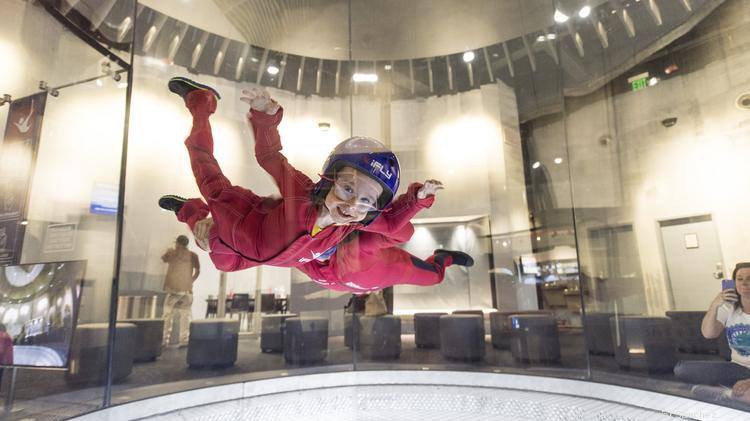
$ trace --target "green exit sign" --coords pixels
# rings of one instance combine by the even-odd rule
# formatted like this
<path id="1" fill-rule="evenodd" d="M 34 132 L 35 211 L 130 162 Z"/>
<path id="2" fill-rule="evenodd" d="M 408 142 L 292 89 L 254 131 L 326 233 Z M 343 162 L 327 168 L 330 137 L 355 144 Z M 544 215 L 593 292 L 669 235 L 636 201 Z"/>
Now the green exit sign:
<path id="1" fill-rule="evenodd" d="M 631 82 L 631 87 L 632 91 L 637 91 L 645 88 L 648 87 L 648 78 L 643 78 Z"/>
<path id="2" fill-rule="evenodd" d="M 627 79 L 627 80 L 631 87 L 632 91 L 637 91 L 645 88 L 649 86 L 649 76 L 650 76 L 648 72 L 645 72 L 638 74 Z"/>

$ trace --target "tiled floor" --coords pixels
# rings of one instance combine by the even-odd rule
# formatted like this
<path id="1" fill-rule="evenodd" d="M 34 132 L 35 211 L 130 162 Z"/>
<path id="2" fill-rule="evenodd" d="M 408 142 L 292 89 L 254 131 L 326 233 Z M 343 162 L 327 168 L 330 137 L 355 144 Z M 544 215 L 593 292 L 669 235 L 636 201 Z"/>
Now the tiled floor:
<path id="1" fill-rule="evenodd" d="M 247 336 L 240 339 L 237 363 L 228 369 L 190 370 L 186 364 L 186 349 L 168 348 L 156 362 L 135 364 L 131 375 L 123 382 L 114 386 L 112 400 L 116 404 L 158 395 L 212 385 L 230 383 L 242 380 L 334 370 L 350 370 L 354 368 L 352 353 L 343 343 L 343 337 L 337 336 L 329 338 L 329 353 L 325 364 L 311 367 L 290 366 L 285 363 L 282 355 L 260 353 L 258 339 Z M 398 360 L 369 361 L 356 357 L 357 369 L 433 369 L 470 370 L 545 375 L 558 377 L 585 378 L 587 365 L 582 336 L 576 331 L 561 331 L 562 362 L 549 365 L 522 364 L 515 361 L 509 351 L 493 349 L 488 339 L 485 358 L 475 363 L 457 363 L 444 360 L 439 350 L 418 349 L 414 345 L 413 335 L 402 335 L 402 352 Z M 72 386 L 66 383 L 62 372 L 21 370 L 18 376 L 15 411 L 9 419 L 60 419 L 96 408 L 101 403 L 102 388 L 90 384 Z M 688 386 L 674 382 L 671 373 L 651 374 L 637 371 L 625 372 L 619 370 L 612 356 L 590 356 L 593 380 L 693 397 Z M 717 359 L 717 356 L 681 354 L 680 359 Z M 3 394 L 7 389 L 7 374 L 4 378 Z"/>

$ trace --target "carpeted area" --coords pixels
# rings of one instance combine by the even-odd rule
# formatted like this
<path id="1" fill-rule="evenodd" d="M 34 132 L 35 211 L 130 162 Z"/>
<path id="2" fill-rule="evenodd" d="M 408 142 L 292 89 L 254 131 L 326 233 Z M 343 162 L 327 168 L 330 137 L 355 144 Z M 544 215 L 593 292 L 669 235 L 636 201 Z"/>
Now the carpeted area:
<path id="1" fill-rule="evenodd" d="M 465 370 L 528 374 L 583 379 L 587 378 L 587 359 L 583 337 L 579 329 L 560 329 L 561 362 L 552 364 L 523 364 L 516 361 L 509 351 L 493 349 L 488 334 L 485 357 L 478 362 L 464 363 L 445 360 L 438 349 L 420 349 L 414 345 L 414 335 L 402 335 L 402 351 L 399 359 L 383 360 L 367 360 L 358 355 L 354 359 L 351 350 L 344 346 L 344 336 L 330 336 L 328 357 L 323 365 L 303 366 L 286 364 L 281 353 L 260 353 L 259 338 L 244 334 L 240 339 L 236 365 L 225 369 L 189 369 L 186 363 L 186 348 L 167 347 L 157 361 L 135 364 L 131 375 L 124 381 L 113 386 L 112 403 L 121 403 L 174 392 L 244 380 L 329 371 L 356 370 L 381 369 Z M 8 419 L 61 419 L 97 408 L 101 403 L 104 388 L 91 384 L 71 385 L 66 382 L 63 371 L 18 370 L 16 396 L 13 414 Z M 589 359 L 591 366 L 591 380 L 647 389 L 694 398 L 690 386 L 675 382 L 672 373 L 651 374 L 641 371 L 624 371 L 619 369 L 612 356 L 590 355 Z M 680 354 L 677 359 L 720 359 L 714 355 Z M 6 393 L 10 374 L 6 369 L 2 393 Z M 743 404 L 740 409 L 748 409 Z"/>

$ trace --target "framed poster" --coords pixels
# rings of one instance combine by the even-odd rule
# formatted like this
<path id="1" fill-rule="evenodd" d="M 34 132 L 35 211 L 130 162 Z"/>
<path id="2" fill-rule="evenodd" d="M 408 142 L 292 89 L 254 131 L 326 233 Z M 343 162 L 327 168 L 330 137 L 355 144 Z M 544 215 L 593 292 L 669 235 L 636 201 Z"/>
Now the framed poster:
<path id="1" fill-rule="evenodd" d="M 46 104 L 47 92 L 42 92 L 37 94 L 16 100 L 11 103 L 3 142 L 0 146 L 0 266 L 20 263 L 27 213 L 28 199 L 35 166 L 42 124 L 42 118 Z"/>

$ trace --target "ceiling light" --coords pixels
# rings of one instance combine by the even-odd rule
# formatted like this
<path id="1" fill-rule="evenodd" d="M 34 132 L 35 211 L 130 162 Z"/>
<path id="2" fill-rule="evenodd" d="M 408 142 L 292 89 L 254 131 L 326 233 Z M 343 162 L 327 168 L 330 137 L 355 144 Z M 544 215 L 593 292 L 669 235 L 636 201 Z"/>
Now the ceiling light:
<path id="1" fill-rule="evenodd" d="M 560 164 L 564 161 L 563 160 L 561 157 L 557 157 L 554 159 L 554 163 L 559 165 Z"/>
<path id="2" fill-rule="evenodd" d="M 255 57 L 251 57 L 251 61 L 254 62 L 258 63 L 257 62 L 259 61 L 258 58 Z"/>
<path id="3" fill-rule="evenodd" d="M 352 78 L 354 82 L 361 82 L 374 83 L 378 81 L 378 77 L 377 74 L 373 73 L 355 73 Z"/>
<path id="4" fill-rule="evenodd" d="M 536 239 L 537 241 L 541 241 L 541 237 L 539 236 L 537 236 Z"/>
<path id="5" fill-rule="evenodd" d="M 532 168 L 535 169 L 539 168 L 541 164 L 539 163 L 541 162 L 537 161 L 532 164 Z"/>
<path id="6" fill-rule="evenodd" d="M 468 51 L 463 54 L 463 61 L 467 63 L 472 62 L 475 58 L 475 53 L 472 51 Z"/>
<path id="7" fill-rule="evenodd" d="M 656 77 L 653 77 L 649 79 L 648 84 L 649 86 L 653 86 L 657 84 L 659 81 L 660 80 Z"/>
<path id="8" fill-rule="evenodd" d="M 22 226 L 28 225 L 28 220 L 22 220 L 20 223 L 20 225 L 24 225 Z"/>
<path id="9" fill-rule="evenodd" d="M 393 67 L 389 64 L 385 64 L 387 65 L 384 65 L 384 69 L 387 71 L 391 70 L 392 68 Z"/>
<path id="10" fill-rule="evenodd" d="M 547 39 L 545 35 L 539 35 L 536 40 L 538 42 L 543 42 Z"/>
<path id="11" fill-rule="evenodd" d="M 549 33 L 548 35 L 547 33 L 546 39 L 549 40 L 555 40 L 556 38 L 556 34 L 554 33 Z"/>
<path id="12" fill-rule="evenodd" d="M 101 79 L 97 79 L 96 81 L 96 85 L 99 87 L 102 87 L 103 85 L 103 83 Z"/>
<path id="13" fill-rule="evenodd" d="M 272 75 L 275 75 L 279 73 L 279 68 L 276 66 L 272 64 L 267 67 L 267 72 Z"/>
<path id="14" fill-rule="evenodd" d="M 585 6 L 584 6 L 579 10 L 578 15 L 581 18 L 586 18 L 590 15 L 591 11 L 591 7 L 587 5 Z"/>
<path id="15" fill-rule="evenodd" d="M 569 18 L 568 16 L 556 9 L 553 17 L 555 22 L 560 23 L 565 23 Z"/>

